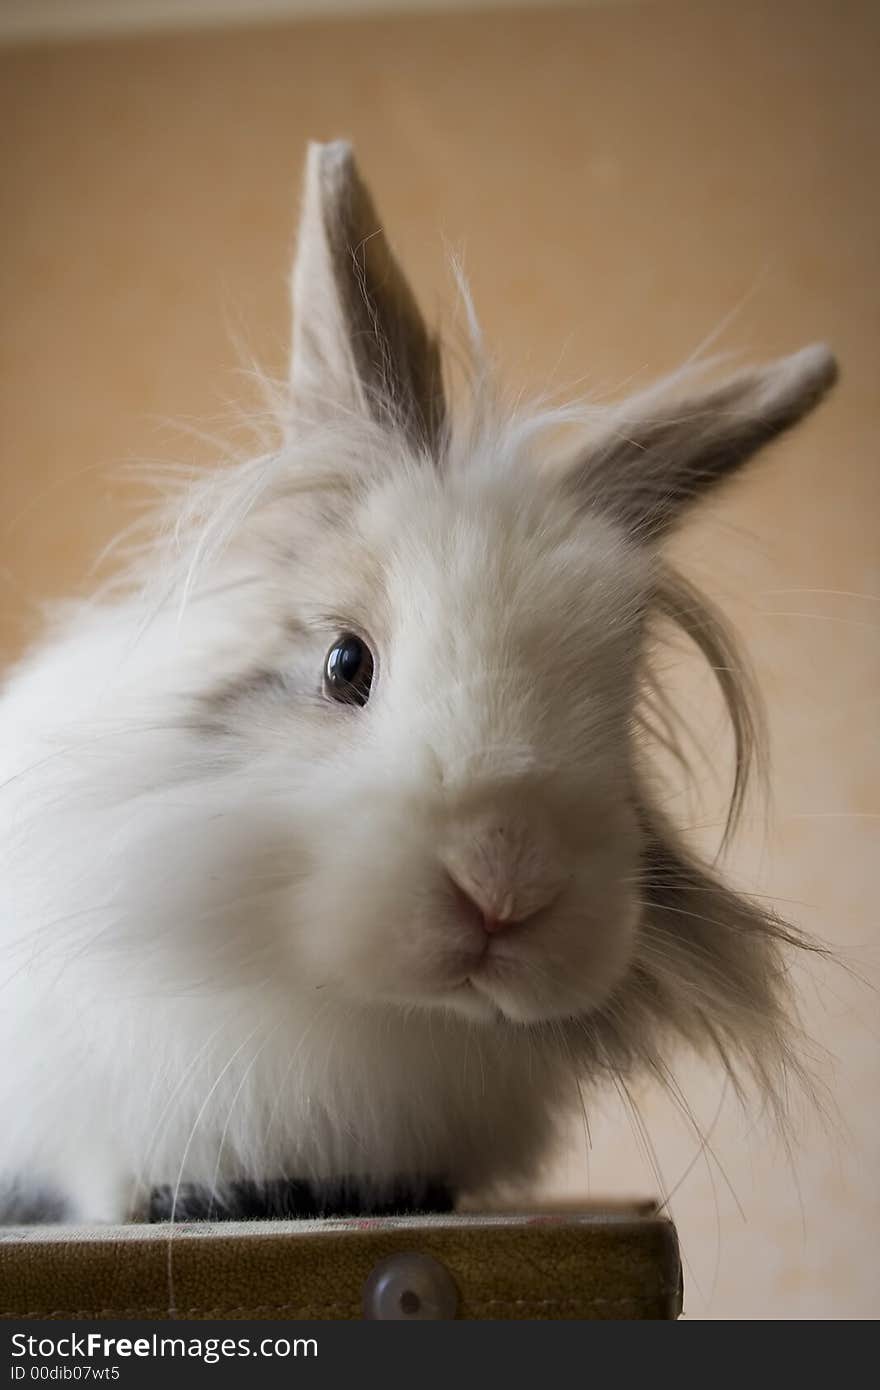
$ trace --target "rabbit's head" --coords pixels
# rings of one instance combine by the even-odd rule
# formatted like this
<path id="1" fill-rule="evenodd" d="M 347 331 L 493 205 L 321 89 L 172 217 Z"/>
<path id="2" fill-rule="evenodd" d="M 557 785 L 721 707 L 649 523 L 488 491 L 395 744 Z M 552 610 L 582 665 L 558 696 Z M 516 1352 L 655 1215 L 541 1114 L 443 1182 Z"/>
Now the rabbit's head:
<path id="1" fill-rule="evenodd" d="M 280 809 L 288 802 L 290 871 L 281 914 L 283 951 L 297 985 L 359 1004 L 440 1011 L 496 1028 L 585 1023 L 599 1052 L 640 1050 L 654 1027 L 670 1023 L 699 1040 L 756 1049 L 780 1025 L 778 950 L 789 929 L 734 895 L 688 856 L 649 796 L 640 753 L 642 708 L 655 618 L 678 621 L 716 668 L 734 721 L 742 774 L 749 754 L 750 718 L 745 682 L 722 623 L 660 560 L 660 543 L 689 507 L 816 404 L 834 378 L 834 360 L 821 346 L 695 391 L 690 378 L 579 418 L 591 427 L 571 456 L 542 457 L 566 412 L 504 413 L 483 379 L 460 419 L 446 401 L 439 349 L 416 306 L 345 144 L 310 149 L 294 286 L 295 322 L 287 445 L 241 526 L 253 551 L 273 558 L 272 631 L 242 644 L 241 670 L 201 699 L 206 733 L 274 782 L 271 801 L 281 842 L 288 832 Z"/>

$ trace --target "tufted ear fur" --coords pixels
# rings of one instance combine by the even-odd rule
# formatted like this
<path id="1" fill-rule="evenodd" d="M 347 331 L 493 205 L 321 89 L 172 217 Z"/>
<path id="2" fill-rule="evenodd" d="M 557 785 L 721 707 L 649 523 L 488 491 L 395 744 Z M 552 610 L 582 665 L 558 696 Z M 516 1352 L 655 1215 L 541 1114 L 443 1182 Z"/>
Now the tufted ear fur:
<path id="1" fill-rule="evenodd" d="M 661 536 L 679 520 L 689 505 L 743 466 L 756 452 L 793 425 L 816 406 L 837 378 L 836 359 L 824 345 L 814 345 L 764 366 L 742 371 L 718 386 L 708 387 L 685 398 L 670 395 L 669 381 L 632 398 L 614 410 L 598 441 L 571 471 L 570 478 L 582 501 L 615 516 L 632 532 L 649 541 Z"/>
<path id="2" fill-rule="evenodd" d="M 308 146 L 298 248 L 292 279 L 294 319 L 291 383 L 296 401 L 312 411 L 364 413 L 379 422 L 402 428 L 416 449 L 438 453 L 445 414 L 439 345 L 426 327 L 409 286 L 391 250 L 368 191 L 360 177 L 349 144 L 339 141 Z"/>

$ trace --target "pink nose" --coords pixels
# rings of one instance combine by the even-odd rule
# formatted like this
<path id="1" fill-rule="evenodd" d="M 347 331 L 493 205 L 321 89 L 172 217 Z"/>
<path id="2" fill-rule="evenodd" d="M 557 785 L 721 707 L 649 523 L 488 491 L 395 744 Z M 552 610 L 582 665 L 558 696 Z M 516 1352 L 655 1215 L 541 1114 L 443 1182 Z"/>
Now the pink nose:
<path id="1" fill-rule="evenodd" d="M 514 894 L 510 891 L 487 891 L 470 884 L 465 886 L 454 877 L 449 875 L 456 900 L 462 913 L 469 918 L 477 921 L 487 934 L 495 934 L 531 915 L 534 910 L 516 913 Z"/>

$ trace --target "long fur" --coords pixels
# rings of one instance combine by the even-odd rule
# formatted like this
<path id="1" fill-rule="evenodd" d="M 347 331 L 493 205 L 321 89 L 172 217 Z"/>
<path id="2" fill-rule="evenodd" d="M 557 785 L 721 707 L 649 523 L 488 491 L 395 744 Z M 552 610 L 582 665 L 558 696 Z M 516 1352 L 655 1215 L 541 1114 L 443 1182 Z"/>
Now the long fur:
<path id="1" fill-rule="evenodd" d="M 633 431 L 618 409 L 503 409 L 482 361 L 467 405 L 454 412 L 439 398 L 435 340 L 410 324 L 385 333 L 381 315 L 417 312 L 401 289 L 384 305 L 358 256 L 357 185 L 350 158 L 332 145 L 312 189 L 327 232 L 337 197 L 350 209 L 343 236 L 321 242 L 304 209 L 305 264 L 325 269 L 301 288 L 301 366 L 278 405 L 278 441 L 265 455 L 189 484 L 121 587 L 64 613 L 8 679 L 0 704 L 0 1111 L 0 1179 L 21 1209 L 22 1182 L 62 1194 L 70 1220 L 114 1220 L 144 1213 L 153 1190 L 195 1184 L 216 1193 L 243 1180 L 355 1181 L 378 1200 L 405 1180 L 464 1188 L 532 1173 L 548 1151 L 581 1086 L 643 1070 L 664 1079 L 677 1043 L 713 1052 L 737 1083 L 749 1072 L 763 1096 L 779 1106 L 798 1063 L 787 954 L 810 947 L 794 929 L 697 862 L 659 806 L 648 750 L 652 737 L 676 745 L 654 656 L 669 623 L 693 641 L 718 678 L 737 748 L 728 830 L 734 830 L 761 735 L 754 686 L 724 621 L 658 554 L 655 541 L 689 500 L 731 464 L 729 442 L 759 444 L 798 417 L 834 372 L 814 355 L 772 384 L 698 417 L 710 454 L 678 445 L 695 431 L 693 407 L 666 409 L 646 487 L 642 473 L 621 506 L 626 478 L 607 479 L 608 460 L 626 439 L 620 467 L 632 468 Z M 503 881 L 519 920 L 498 938 L 480 987 L 462 986 L 460 960 L 477 948 L 451 879 L 490 890 Z M 350 629 L 365 635 L 376 655 L 375 693 L 363 711 L 332 704 L 321 688 L 322 661 L 335 638 Z M 349 253 L 367 309 L 353 330 L 330 282 Z M 585 438 L 561 470 L 543 466 L 562 426 Z M 387 359 L 415 345 L 431 357 L 420 371 Z M 766 410 L 771 398 L 777 422 L 745 431 L 742 412 Z M 637 406 L 639 420 L 656 420 L 662 392 Z"/>

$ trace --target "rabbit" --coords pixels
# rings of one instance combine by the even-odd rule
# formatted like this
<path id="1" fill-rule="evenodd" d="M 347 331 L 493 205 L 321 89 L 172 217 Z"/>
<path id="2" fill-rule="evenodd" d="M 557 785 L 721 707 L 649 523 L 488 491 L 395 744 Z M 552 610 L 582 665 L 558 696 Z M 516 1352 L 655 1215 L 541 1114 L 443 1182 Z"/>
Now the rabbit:
<path id="1" fill-rule="evenodd" d="M 278 441 L 262 456 L 191 482 L 120 589 L 62 609 L 39 642 L 7 675 L 0 700 L 0 1188 L 18 1213 L 46 1192 L 56 1220 L 114 1223 L 145 1219 L 162 1191 L 165 1216 L 180 1216 L 190 1191 L 222 1206 L 242 1184 L 287 1182 L 354 1193 L 365 1211 L 406 1193 L 459 1192 L 531 1178 L 550 1155 L 580 1090 L 642 1072 L 662 1077 L 677 1046 L 711 1052 L 734 1078 L 750 1074 L 763 1097 L 780 1097 L 799 1063 L 787 960 L 810 942 L 762 905 L 727 888 L 716 868 L 697 859 L 665 811 L 650 748 L 662 691 L 654 657 L 664 623 L 681 628 L 716 672 L 736 737 L 735 822 L 758 737 L 759 713 L 747 668 L 723 619 L 664 559 L 663 542 L 697 504 L 821 401 L 837 375 L 834 357 L 821 345 L 711 384 L 688 370 L 616 405 L 505 407 L 474 323 L 470 391 L 453 405 L 448 359 L 417 307 L 346 141 L 308 146 L 293 288 L 291 375 L 278 403 Z"/>

